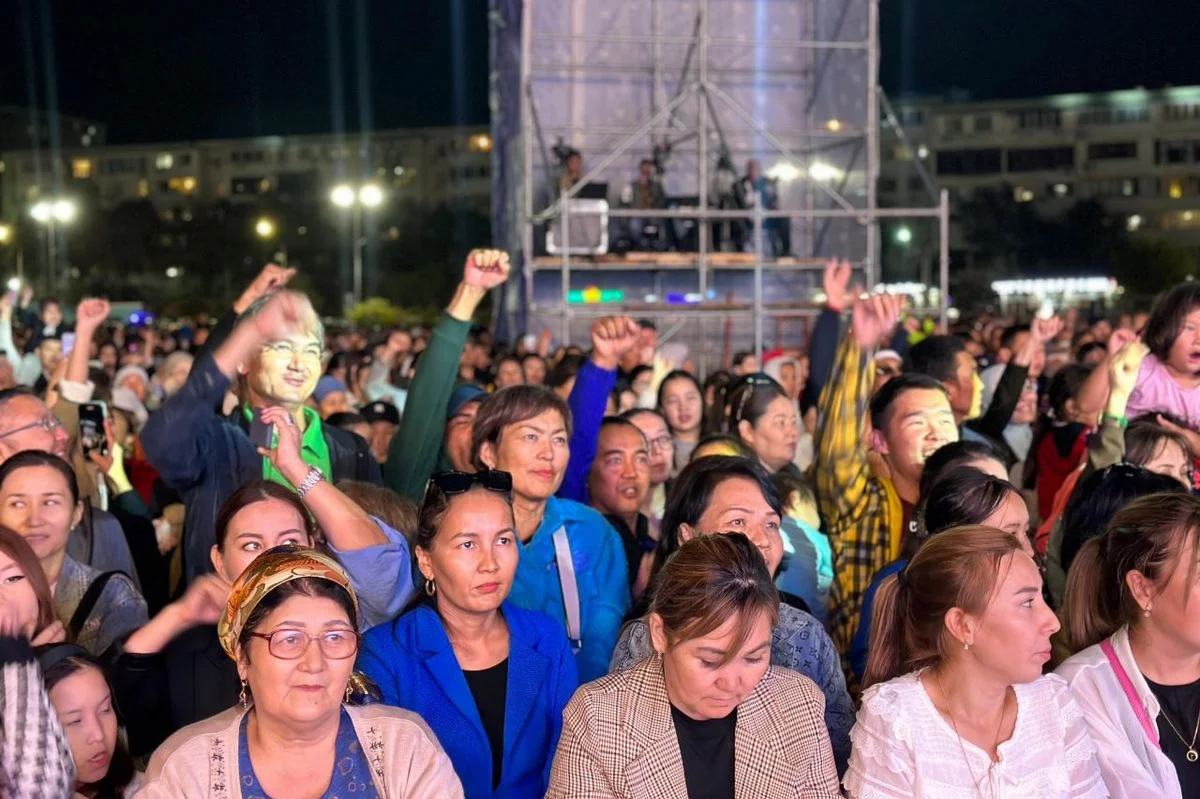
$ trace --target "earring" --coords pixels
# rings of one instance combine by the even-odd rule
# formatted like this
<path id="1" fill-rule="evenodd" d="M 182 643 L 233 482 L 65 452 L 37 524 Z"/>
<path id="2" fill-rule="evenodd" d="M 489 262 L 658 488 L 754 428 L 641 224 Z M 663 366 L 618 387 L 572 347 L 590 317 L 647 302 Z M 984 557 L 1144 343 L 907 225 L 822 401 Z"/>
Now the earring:
<path id="1" fill-rule="evenodd" d="M 964 651 L 969 651 L 970 643 L 964 643 Z"/>
<path id="2" fill-rule="evenodd" d="M 244 679 L 241 682 L 241 687 L 239 695 L 239 705 L 242 709 L 248 707 L 249 702 L 248 698 L 247 683 Z"/>
<path id="3" fill-rule="evenodd" d="M 436 594 L 436 586 L 434 581 L 430 579 L 426 581 L 425 588 L 425 592 L 427 596 L 432 597 Z"/>
<path id="4" fill-rule="evenodd" d="M 1143 614 L 1145 618 L 1149 618 L 1151 615 L 1151 609 L 1148 607 L 1144 609 Z"/>
<path id="5" fill-rule="evenodd" d="M 344 704 L 350 704 L 353 692 L 353 683 L 348 681 L 346 688 L 344 698 Z"/>

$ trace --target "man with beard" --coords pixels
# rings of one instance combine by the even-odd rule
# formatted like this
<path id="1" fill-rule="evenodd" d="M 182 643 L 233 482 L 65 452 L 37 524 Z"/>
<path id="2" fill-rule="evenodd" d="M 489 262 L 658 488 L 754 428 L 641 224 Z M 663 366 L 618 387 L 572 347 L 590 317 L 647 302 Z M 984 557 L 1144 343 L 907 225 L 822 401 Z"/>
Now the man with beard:
<path id="1" fill-rule="evenodd" d="M 875 378 L 873 357 L 879 342 L 895 328 L 901 311 L 901 298 L 879 294 L 853 303 L 850 328 L 840 342 L 831 374 L 819 401 L 815 471 L 819 505 L 826 516 L 834 560 L 835 575 L 831 596 L 831 633 L 844 658 L 859 622 L 862 598 L 875 572 L 898 557 L 901 540 L 912 521 L 925 459 L 940 447 L 959 438 L 957 422 L 946 390 L 937 380 L 922 374 L 903 374 L 887 382 L 875 396 L 870 394 Z"/>
<path id="2" fill-rule="evenodd" d="M 213 544 L 215 514 L 226 499 L 241 486 L 254 479 L 268 479 L 304 493 L 323 479 L 333 483 L 346 479 L 381 483 L 380 469 L 364 440 L 323 423 L 318 413 L 306 405 L 320 377 L 324 329 L 308 298 L 288 290 L 257 298 L 231 333 L 210 356 L 202 356 L 196 363 L 184 388 L 151 417 L 141 435 L 146 455 L 167 483 L 180 492 L 187 507 L 184 541 L 184 565 L 186 581 L 212 570 L 209 554 Z M 288 412 L 288 425 L 296 425 L 302 433 L 301 455 L 311 471 L 301 486 L 292 485 L 264 457 L 249 437 L 255 410 L 280 406 Z M 235 415 L 237 425 L 229 425 L 214 412 L 234 379 L 239 380 L 243 406 Z M 387 534 L 380 530 L 378 545 L 387 544 Z"/>

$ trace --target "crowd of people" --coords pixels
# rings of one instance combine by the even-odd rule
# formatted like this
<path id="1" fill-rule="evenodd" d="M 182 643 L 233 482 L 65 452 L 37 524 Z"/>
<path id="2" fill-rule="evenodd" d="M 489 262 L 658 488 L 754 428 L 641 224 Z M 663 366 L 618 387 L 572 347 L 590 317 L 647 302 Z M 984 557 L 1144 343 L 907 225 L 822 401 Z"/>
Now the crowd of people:
<path id="1" fill-rule="evenodd" d="M 1200 633 L 1188 603 L 1198 589 L 1200 511 L 1193 466 L 1200 457 L 1200 284 L 1170 287 L 1147 313 L 1085 319 L 1076 311 L 1024 321 L 979 313 L 951 331 L 928 331 L 897 296 L 862 294 L 845 262 L 825 267 L 823 308 L 804 352 L 736 353 L 720 371 L 699 375 L 685 348 L 659 339 L 653 323 L 616 315 L 595 321 L 586 350 L 534 335 L 503 343 L 473 321 L 483 299 L 510 276 L 504 252 L 473 250 L 444 312 L 431 329 L 328 330 L 307 297 L 288 288 L 295 271 L 269 264 L 219 320 L 160 329 L 111 325 L 107 301 L 83 299 L 69 328 L 59 303 L 25 296 L 0 300 L 0 797 L 622 797 L 846 797 L 1200 797 Z"/>

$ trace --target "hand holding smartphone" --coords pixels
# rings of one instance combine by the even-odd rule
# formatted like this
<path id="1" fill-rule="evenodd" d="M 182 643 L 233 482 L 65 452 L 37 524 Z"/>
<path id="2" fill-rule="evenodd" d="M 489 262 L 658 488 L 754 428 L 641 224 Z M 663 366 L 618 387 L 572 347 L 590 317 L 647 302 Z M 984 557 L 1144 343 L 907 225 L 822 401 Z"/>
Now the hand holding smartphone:
<path id="1" fill-rule="evenodd" d="M 105 402 L 89 402 L 79 406 L 80 441 L 85 457 L 92 452 L 96 452 L 106 458 L 109 454 L 108 440 L 105 425 L 109 412 Z"/>

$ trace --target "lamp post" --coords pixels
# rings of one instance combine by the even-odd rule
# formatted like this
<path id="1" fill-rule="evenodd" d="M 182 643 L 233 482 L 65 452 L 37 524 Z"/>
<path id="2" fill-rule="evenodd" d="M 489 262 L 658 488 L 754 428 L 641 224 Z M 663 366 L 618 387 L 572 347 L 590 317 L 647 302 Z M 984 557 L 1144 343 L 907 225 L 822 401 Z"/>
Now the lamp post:
<path id="1" fill-rule="evenodd" d="M 377 184 L 368 183 L 357 186 L 350 184 L 340 184 L 334 187 L 330 194 L 330 200 L 336 207 L 351 211 L 353 246 L 353 296 L 355 304 L 363 302 L 363 249 L 367 241 L 363 233 L 363 218 L 366 210 L 377 208 L 384 201 L 384 192 Z"/>
<path id="2" fill-rule="evenodd" d="M 48 240 L 48 266 L 47 271 L 48 285 L 51 291 L 56 287 L 57 271 L 57 224 L 67 225 L 71 223 L 77 215 L 78 209 L 73 200 L 62 198 L 48 200 L 42 200 L 33 205 L 30 210 L 31 217 L 46 228 Z"/>
<path id="3" fill-rule="evenodd" d="M 254 228 L 256 235 L 265 242 L 269 242 L 275 238 L 278 231 L 275 221 L 269 217 L 263 216 L 256 221 Z M 286 243 L 281 236 L 278 253 L 272 254 L 271 258 L 278 258 L 280 265 L 286 267 L 288 259 Z"/>

